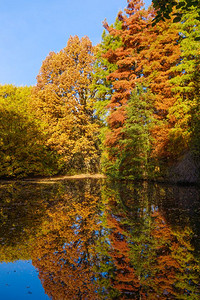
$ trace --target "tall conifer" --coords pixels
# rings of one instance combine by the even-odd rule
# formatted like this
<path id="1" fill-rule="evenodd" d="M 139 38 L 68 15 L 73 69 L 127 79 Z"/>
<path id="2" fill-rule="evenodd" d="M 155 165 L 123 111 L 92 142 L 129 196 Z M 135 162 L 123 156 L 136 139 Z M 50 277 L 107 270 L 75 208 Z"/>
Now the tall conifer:
<path id="1" fill-rule="evenodd" d="M 122 41 L 122 45 L 116 49 L 109 49 L 105 55 L 108 62 L 117 65 L 117 69 L 106 78 L 111 81 L 113 86 L 113 90 L 111 99 L 108 105 L 110 112 L 109 116 L 107 120 L 108 124 L 108 129 L 105 142 L 108 150 L 108 158 L 111 162 L 111 164 L 115 164 L 122 148 L 122 144 L 119 140 L 123 140 L 124 136 L 123 128 L 126 117 L 126 106 L 132 90 L 135 86 L 137 77 L 140 77 L 139 60 L 139 53 L 141 50 L 146 24 L 147 12 L 142 8 L 144 4 L 142 1 L 130 0 L 125 11 L 125 15 L 121 12 L 117 15 L 121 23 L 121 29 L 117 29 L 110 26 L 105 22 L 104 26 L 113 37 L 120 37 Z"/>

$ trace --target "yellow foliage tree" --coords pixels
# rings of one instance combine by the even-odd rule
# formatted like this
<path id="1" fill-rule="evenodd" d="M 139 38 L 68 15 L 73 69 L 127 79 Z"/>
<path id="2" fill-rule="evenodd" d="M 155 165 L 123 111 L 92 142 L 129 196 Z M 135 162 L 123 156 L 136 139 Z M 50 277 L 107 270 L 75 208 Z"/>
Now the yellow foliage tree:
<path id="1" fill-rule="evenodd" d="M 96 171 L 98 159 L 98 125 L 94 113 L 94 99 L 89 87 L 91 83 L 91 73 L 93 69 L 94 58 L 93 53 L 93 48 L 91 42 L 87 36 L 81 39 L 77 36 L 69 38 L 67 46 L 58 53 L 52 52 L 49 54 L 43 63 L 37 78 L 37 84 L 33 92 L 33 109 L 38 117 L 42 120 L 45 131 L 47 135 L 47 145 L 57 152 L 61 158 L 60 162 L 69 170 L 73 168 L 86 171 Z"/>

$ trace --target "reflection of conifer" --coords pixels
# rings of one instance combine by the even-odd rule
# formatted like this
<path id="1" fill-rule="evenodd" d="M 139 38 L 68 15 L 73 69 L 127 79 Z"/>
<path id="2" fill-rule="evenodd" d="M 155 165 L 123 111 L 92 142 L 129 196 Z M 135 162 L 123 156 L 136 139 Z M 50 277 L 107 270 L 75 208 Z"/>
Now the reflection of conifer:
<path id="1" fill-rule="evenodd" d="M 198 299 L 199 294 L 198 287 L 198 275 L 199 273 L 198 260 L 194 255 L 194 250 L 191 245 L 191 238 L 194 233 L 190 230 L 181 230 L 179 226 L 175 229 L 168 225 L 159 210 L 151 203 L 155 201 L 163 208 L 162 203 L 153 197 L 160 195 L 161 200 L 164 196 L 164 190 L 157 187 L 155 191 L 151 186 L 147 184 L 135 186 L 127 184 L 106 189 L 103 194 L 107 199 L 107 221 L 106 225 L 111 247 L 107 247 L 107 254 L 113 264 L 113 274 L 110 281 L 112 286 L 116 289 L 116 299 L 140 299 L 141 296 L 145 299 L 155 299 L 159 296 L 162 299 L 175 299 L 180 297 L 184 298 Z"/>

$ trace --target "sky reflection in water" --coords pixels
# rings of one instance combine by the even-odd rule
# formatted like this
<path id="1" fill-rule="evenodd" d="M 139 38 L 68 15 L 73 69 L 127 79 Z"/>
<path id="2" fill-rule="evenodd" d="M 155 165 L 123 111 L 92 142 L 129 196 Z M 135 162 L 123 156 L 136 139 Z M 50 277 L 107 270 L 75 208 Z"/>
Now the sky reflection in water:
<path id="1" fill-rule="evenodd" d="M 45 300 L 50 299 L 45 293 L 41 283 L 38 277 L 38 273 L 31 263 L 31 260 L 27 261 L 20 261 L 22 260 L 11 263 L 0 263 L 0 299 L 5 300 L 23 300 L 27 299 L 34 300 Z"/>

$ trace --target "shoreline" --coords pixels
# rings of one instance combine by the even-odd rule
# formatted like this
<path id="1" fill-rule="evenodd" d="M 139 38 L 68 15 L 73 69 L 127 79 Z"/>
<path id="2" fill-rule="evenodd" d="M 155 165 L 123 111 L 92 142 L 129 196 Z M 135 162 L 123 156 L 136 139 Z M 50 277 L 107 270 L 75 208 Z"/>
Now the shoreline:
<path id="1" fill-rule="evenodd" d="M 96 174 L 86 174 L 68 175 L 64 175 L 52 177 L 36 177 L 24 178 L 2 179 L 1 177 L 0 182 L 1 183 L 5 183 L 18 182 L 37 183 L 51 183 L 64 180 L 77 179 L 105 179 L 107 176 L 103 174 L 98 174 L 98 173 Z"/>
<path id="2" fill-rule="evenodd" d="M 171 185 L 184 186 L 200 186 L 199 182 L 176 181 L 170 180 L 168 179 L 170 178 L 161 178 L 153 179 L 147 178 L 139 179 L 135 180 L 126 178 L 110 178 L 110 177 L 103 174 L 98 173 L 96 174 L 90 174 L 82 173 L 84 174 L 68 175 L 64 175 L 48 177 L 36 177 L 16 178 L 4 178 L 6 179 L 0 178 L 0 184 L 13 183 L 13 182 L 28 183 L 44 183 L 49 184 L 54 183 L 65 180 L 70 180 L 91 179 L 104 179 L 109 178 L 114 181 L 119 181 L 124 182 L 128 181 L 137 182 L 145 182 L 157 184 Z"/>

